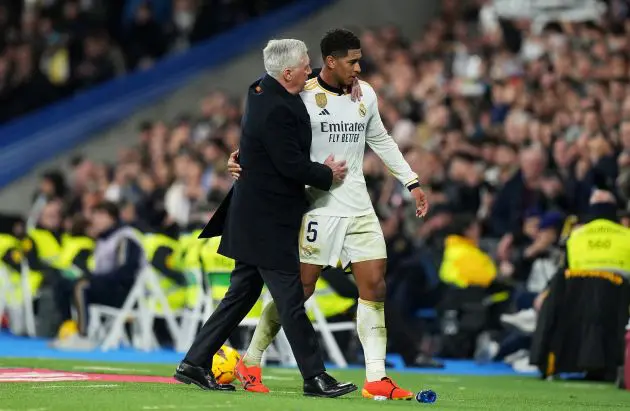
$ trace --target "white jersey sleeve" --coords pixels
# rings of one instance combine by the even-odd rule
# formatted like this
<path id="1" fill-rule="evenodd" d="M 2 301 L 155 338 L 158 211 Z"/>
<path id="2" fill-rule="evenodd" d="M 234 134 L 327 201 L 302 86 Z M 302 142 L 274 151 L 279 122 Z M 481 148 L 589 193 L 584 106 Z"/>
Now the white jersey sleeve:
<path id="1" fill-rule="evenodd" d="M 366 133 L 366 142 L 369 146 L 381 159 L 388 168 L 391 173 L 403 184 L 408 187 L 413 184 L 418 182 L 418 175 L 414 173 L 402 154 L 398 146 L 386 129 L 381 119 L 378 107 L 378 99 L 375 92 L 368 83 L 361 82 L 361 87 L 363 91 L 367 106 L 369 117 Z"/>

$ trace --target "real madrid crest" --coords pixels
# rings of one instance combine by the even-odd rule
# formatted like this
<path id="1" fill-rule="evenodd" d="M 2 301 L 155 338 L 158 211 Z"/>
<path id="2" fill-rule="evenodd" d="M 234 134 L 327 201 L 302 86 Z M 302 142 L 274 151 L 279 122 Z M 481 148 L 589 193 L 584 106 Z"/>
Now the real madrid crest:
<path id="1" fill-rule="evenodd" d="M 318 107 L 323 108 L 325 108 L 327 104 L 327 97 L 325 93 L 317 93 L 315 96 L 315 100 Z"/>
<path id="2" fill-rule="evenodd" d="M 359 113 L 361 117 L 365 117 L 366 113 L 367 115 L 367 110 L 363 102 L 361 102 L 359 106 Z"/>

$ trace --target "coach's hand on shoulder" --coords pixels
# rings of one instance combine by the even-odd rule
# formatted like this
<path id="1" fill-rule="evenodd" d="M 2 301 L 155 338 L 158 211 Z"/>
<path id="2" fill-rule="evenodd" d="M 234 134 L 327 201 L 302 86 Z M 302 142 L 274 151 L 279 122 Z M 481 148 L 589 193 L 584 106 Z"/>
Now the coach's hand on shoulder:
<path id="1" fill-rule="evenodd" d="M 429 207 L 428 201 L 425 193 L 419 186 L 410 191 L 416 202 L 416 217 L 425 217 L 428 211 Z"/>
<path id="2" fill-rule="evenodd" d="M 325 161 L 324 164 L 325 165 L 332 169 L 333 175 L 333 183 L 341 183 L 345 178 L 347 171 L 346 161 L 342 161 L 338 162 L 334 161 L 334 157 L 331 153 Z"/>
<path id="3" fill-rule="evenodd" d="M 233 177 L 234 179 L 238 180 L 239 176 L 240 178 L 240 173 L 242 170 L 239 163 L 238 162 L 239 151 L 238 149 L 230 155 L 227 165 L 228 170 Z"/>

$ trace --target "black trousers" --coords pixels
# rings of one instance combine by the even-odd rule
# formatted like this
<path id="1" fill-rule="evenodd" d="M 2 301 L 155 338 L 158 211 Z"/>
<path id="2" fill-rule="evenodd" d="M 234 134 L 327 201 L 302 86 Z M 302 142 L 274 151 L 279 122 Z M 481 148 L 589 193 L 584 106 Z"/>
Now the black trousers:
<path id="1" fill-rule="evenodd" d="M 212 357 L 250 311 L 260 296 L 264 284 L 266 284 L 277 306 L 281 322 L 303 378 L 307 379 L 323 373 L 325 369 L 316 333 L 305 312 L 303 290 L 299 272 L 290 272 L 265 269 L 237 262 L 231 275 L 230 286 L 225 296 L 197 335 L 184 360 L 190 364 L 210 369 L 212 365 Z"/>

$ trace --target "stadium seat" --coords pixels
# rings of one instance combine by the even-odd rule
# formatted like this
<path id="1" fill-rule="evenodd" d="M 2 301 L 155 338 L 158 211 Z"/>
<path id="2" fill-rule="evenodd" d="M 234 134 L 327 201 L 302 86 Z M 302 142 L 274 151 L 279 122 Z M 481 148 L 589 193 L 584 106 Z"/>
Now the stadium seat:
<path id="1" fill-rule="evenodd" d="M 11 330 L 19 334 L 25 333 L 30 337 L 35 337 L 37 333 L 35 324 L 34 303 L 34 299 L 29 278 L 30 269 L 26 261 L 22 261 L 21 266 L 21 271 L 19 275 L 19 284 L 11 277 L 4 267 L 0 267 L 0 295 L 3 299 L 0 302 L 0 318 L 5 310 L 9 307 L 11 308 L 10 319 Z"/>
<path id="2" fill-rule="evenodd" d="M 324 342 L 324 345 L 330 359 L 340 368 L 347 368 L 348 365 L 333 334 L 336 332 L 345 331 L 356 331 L 356 324 L 352 321 L 346 321 L 333 323 L 329 323 L 317 303 L 315 298 L 311 298 L 306 302 L 305 306 L 307 310 L 312 312 L 315 317 L 315 322 L 313 325 L 316 331 L 320 333 Z M 317 289 L 313 297 L 317 295 Z"/>
<path id="3" fill-rule="evenodd" d="M 179 341 L 183 334 L 177 322 L 176 316 L 168 305 L 166 297 L 159 286 L 159 282 L 156 274 L 151 267 L 145 267 L 139 274 L 125 302 L 121 308 L 117 308 L 100 305 L 90 305 L 89 309 L 90 321 L 88 328 L 88 338 L 99 341 L 100 348 L 104 351 L 112 350 L 122 345 L 132 345 L 136 348 L 145 351 L 150 351 L 158 348 L 158 343 L 153 331 L 154 319 L 160 317 L 164 319 L 176 347 L 180 347 Z M 131 321 L 132 331 L 132 337 L 131 342 L 126 336 L 125 325 Z M 159 315 L 155 309 L 157 301 L 163 309 Z"/>

